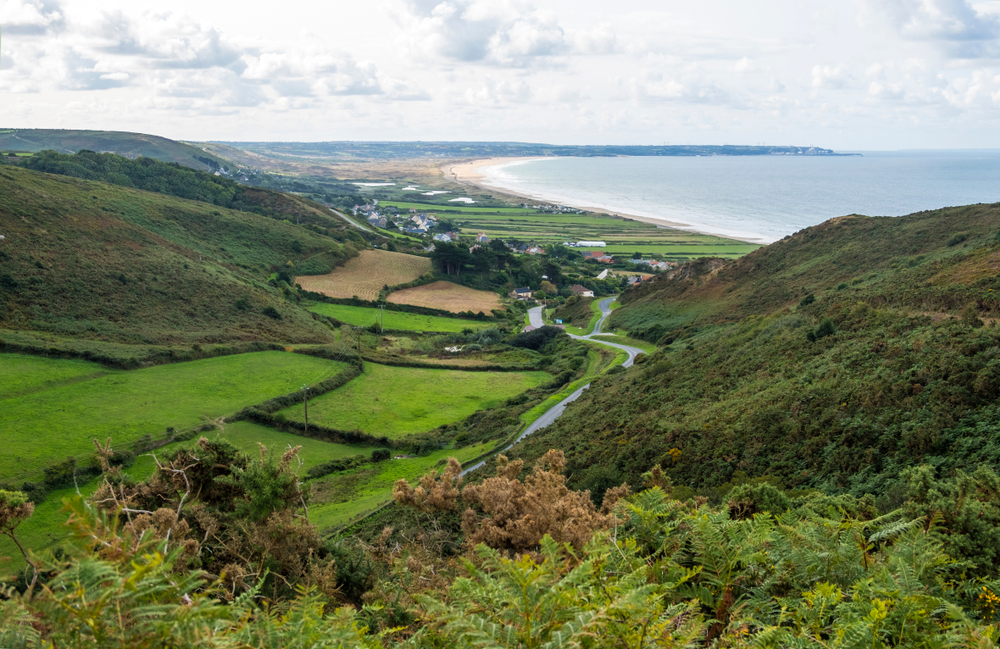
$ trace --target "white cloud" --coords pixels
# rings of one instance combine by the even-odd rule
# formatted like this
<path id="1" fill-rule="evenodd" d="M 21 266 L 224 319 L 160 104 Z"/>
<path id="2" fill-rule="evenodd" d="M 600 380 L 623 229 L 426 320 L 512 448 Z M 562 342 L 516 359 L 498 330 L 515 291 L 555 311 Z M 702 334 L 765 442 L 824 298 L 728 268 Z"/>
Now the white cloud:
<path id="1" fill-rule="evenodd" d="M 897 32 L 906 39 L 940 42 L 951 57 L 961 58 L 994 57 L 1000 55 L 1000 16 L 993 13 L 979 11 L 967 0 L 869 0 L 872 7 L 886 15 Z"/>
<path id="2" fill-rule="evenodd" d="M 832 65 L 817 65 L 812 68 L 811 73 L 812 80 L 811 84 L 814 89 L 842 89 L 854 80 L 853 79 L 844 64 Z"/>
<path id="3" fill-rule="evenodd" d="M 63 19 L 63 13 L 57 3 L 43 0 L 7 0 L 0 9 L 0 23 L 7 34 L 41 34 L 50 29 L 61 26 Z"/>

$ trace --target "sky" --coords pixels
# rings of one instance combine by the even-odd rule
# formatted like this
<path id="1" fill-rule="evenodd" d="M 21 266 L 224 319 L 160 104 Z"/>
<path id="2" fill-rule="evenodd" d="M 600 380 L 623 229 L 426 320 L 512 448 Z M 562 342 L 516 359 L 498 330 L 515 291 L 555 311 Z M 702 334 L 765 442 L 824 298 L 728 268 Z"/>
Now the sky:
<path id="1" fill-rule="evenodd" d="M 657 0 L 302 0 L 223 2 L 191 0 L 0 0 L 0 127 L 128 130 L 187 140 L 284 141 L 383 140 L 516 141 L 564 144 L 754 144 L 818 146 L 842 150 L 1000 148 L 1000 1 L 958 0 Z"/>

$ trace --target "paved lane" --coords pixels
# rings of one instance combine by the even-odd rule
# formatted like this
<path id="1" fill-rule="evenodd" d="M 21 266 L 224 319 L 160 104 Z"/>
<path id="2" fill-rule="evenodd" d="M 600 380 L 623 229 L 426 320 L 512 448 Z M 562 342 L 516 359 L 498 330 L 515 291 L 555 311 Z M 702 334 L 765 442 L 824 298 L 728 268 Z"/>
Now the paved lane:
<path id="1" fill-rule="evenodd" d="M 550 409 L 522 431 L 515 441 L 497 453 L 504 453 L 526 437 L 549 425 L 562 415 L 568 405 L 579 398 L 585 390 L 590 387 L 589 382 L 575 391 Z M 594 330 L 591 334 L 584 336 L 570 336 L 575 339 L 588 341 L 620 349 L 628 353 L 628 357 L 622 366 L 627 368 L 632 366 L 636 355 L 646 353 L 638 348 L 602 340 L 597 335 L 601 333 L 604 322 L 611 313 L 610 304 L 616 298 L 610 297 L 601 300 L 598 304 L 602 315 L 595 325 Z M 542 315 L 542 306 L 531 308 L 528 313 L 530 324 L 537 327 L 544 326 Z M 486 461 L 482 461 L 464 470 L 461 475 L 474 471 L 483 466 Z"/>

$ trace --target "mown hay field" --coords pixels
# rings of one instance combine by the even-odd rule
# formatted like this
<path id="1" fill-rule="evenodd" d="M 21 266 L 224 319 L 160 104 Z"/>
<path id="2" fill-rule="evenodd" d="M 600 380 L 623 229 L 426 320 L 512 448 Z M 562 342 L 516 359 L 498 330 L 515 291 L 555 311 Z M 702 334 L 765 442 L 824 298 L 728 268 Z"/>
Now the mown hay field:
<path id="1" fill-rule="evenodd" d="M 389 302 L 434 308 L 458 313 L 468 311 L 475 313 L 482 312 L 489 315 L 492 309 L 503 309 L 502 304 L 497 294 L 490 292 L 477 290 L 445 281 L 439 281 L 426 285 L 402 290 L 391 293 L 388 298 Z"/>
<path id="2" fill-rule="evenodd" d="M 4 436 L 5 452 L 0 455 L 0 481 L 13 482 L 39 478 L 43 468 L 72 456 L 83 458 L 94 453 L 92 439 L 111 437 L 115 447 L 124 448 L 143 435 L 162 436 L 168 426 L 183 429 L 235 412 L 243 408 L 299 389 L 304 384 L 314 384 L 346 369 L 347 364 L 299 354 L 271 351 L 220 357 L 128 371 L 114 370 L 86 361 L 53 359 L 0 353 L 0 375 L 5 377 L 1 384 L 9 389 L 0 398 L 0 428 Z"/>
<path id="3" fill-rule="evenodd" d="M 393 286 L 409 282 L 432 270 L 431 259 L 406 254 L 379 250 L 362 250 L 358 257 L 352 258 L 343 266 L 326 275 L 308 276 L 299 276 L 296 281 L 303 289 L 338 298 L 350 298 L 355 296 L 368 300 L 375 300 L 384 285 Z"/>
<path id="4" fill-rule="evenodd" d="M 545 372 L 493 372 L 393 367 L 369 363 L 365 363 L 365 372 L 341 388 L 309 400 L 309 422 L 328 427 L 346 430 L 359 429 L 368 434 L 397 439 L 461 420 L 479 410 L 494 407 L 507 399 L 551 380 L 552 376 Z M 295 405 L 280 412 L 290 419 L 300 421 L 304 420 L 303 405 Z"/>

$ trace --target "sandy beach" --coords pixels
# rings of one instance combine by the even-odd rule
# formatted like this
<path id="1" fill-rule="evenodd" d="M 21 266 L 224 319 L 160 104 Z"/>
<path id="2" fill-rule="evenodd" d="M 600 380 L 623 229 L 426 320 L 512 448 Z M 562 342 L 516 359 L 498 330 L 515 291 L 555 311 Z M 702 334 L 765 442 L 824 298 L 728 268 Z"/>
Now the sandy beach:
<path id="1" fill-rule="evenodd" d="M 584 202 L 538 194 L 522 193 L 492 182 L 485 170 L 491 167 L 504 166 L 538 160 L 552 160 L 556 157 L 510 157 L 506 158 L 493 158 L 449 164 L 442 167 L 441 171 L 447 179 L 460 184 L 475 186 L 481 189 L 499 192 L 507 195 L 526 199 L 526 201 L 562 205 L 592 212 L 619 216 L 666 228 L 675 229 L 753 243 L 769 243 L 764 237 L 742 237 L 711 231 L 696 225 L 649 214 L 640 214 L 622 209 L 611 209 L 604 206 L 588 204 Z"/>

